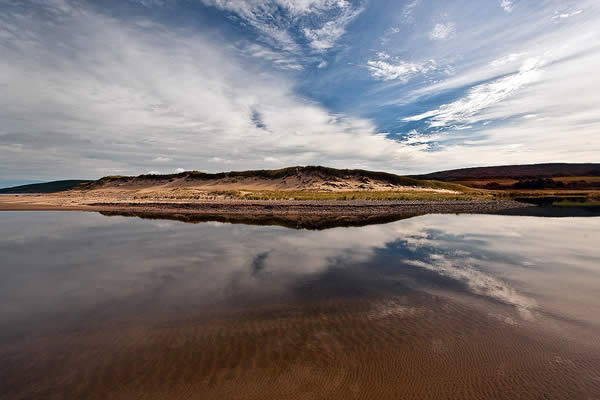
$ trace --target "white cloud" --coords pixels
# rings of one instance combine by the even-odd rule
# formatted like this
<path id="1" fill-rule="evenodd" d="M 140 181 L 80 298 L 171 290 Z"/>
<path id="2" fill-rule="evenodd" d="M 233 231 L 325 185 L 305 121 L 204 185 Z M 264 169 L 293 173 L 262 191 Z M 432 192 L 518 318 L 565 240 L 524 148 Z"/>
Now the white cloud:
<path id="1" fill-rule="evenodd" d="M 305 28 L 303 31 L 307 39 L 309 39 L 311 47 L 320 51 L 326 50 L 332 48 L 334 45 L 345 32 L 346 26 L 360 14 L 363 10 L 359 8 L 355 10 L 348 8 L 343 10 L 341 14 L 334 19 L 327 21 L 325 24 L 318 28 Z"/>
<path id="2" fill-rule="evenodd" d="M 414 22 L 414 12 L 415 8 L 419 5 L 420 1 L 421 0 L 413 0 L 413 1 L 405 5 L 402 11 L 402 21 L 405 23 L 410 23 Z"/>
<path id="3" fill-rule="evenodd" d="M 369 70 L 372 77 L 378 79 L 385 81 L 393 80 L 397 80 L 405 82 L 417 74 L 424 74 L 434 70 L 437 68 L 435 61 L 431 60 L 427 62 L 421 63 L 408 62 L 395 58 L 390 60 L 390 56 L 385 53 L 381 52 L 377 54 L 379 58 L 378 60 L 367 60 L 367 67 Z"/>
<path id="4" fill-rule="evenodd" d="M 447 23 L 440 23 L 436 24 L 429 34 L 429 38 L 432 40 L 443 40 L 451 38 L 455 35 L 456 31 L 456 27 L 454 23 L 451 22 Z"/>
<path id="5" fill-rule="evenodd" d="M 500 0 L 500 5 L 504 10 L 505 11 L 509 13 L 513 11 L 513 9 L 514 5 L 512 0 Z"/>
<path id="6" fill-rule="evenodd" d="M 335 43 L 345 32 L 346 25 L 362 12 L 362 8 L 353 6 L 345 0 L 210 0 L 202 0 L 204 4 L 234 13 L 262 33 L 271 45 L 279 49 L 292 52 L 300 52 L 300 47 L 288 30 L 293 27 L 300 28 L 309 41 L 311 47 L 319 51 L 323 51 L 333 47 Z"/>
<path id="7" fill-rule="evenodd" d="M 402 138 L 402 143 L 409 145 L 416 146 L 421 146 L 421 150 L 426 150 L 430 148 L 431 143 L 438 141 L 444 136 L 440 134 L 428 134 L 419 132 L 413 129 L 407 134 Z"/>
<path id="8" fill-rule="evenodd" d="M 574 11 L 567 11 L 563 12 L 555 11 L 555 15 L 551 18 L 554 20 L 557 20 L 569 18 L 573 16 L 581 14 L 584 11 L 582 10 L 576 10 Z"/>
<path id="9" fill-rule="evenodd" d="M 256 43 L 250 43 L 245 42 L 239 43 L 238 47 L 241 53 L 253 57 L 263 59 L 271 63 L 274 67 L 286 70 L 302 70 L 303 67 L 297 57 L 288 53 L 279 51 L 275 51 Z"/>
<path id="10" fill-rule="evenodd" d="M 317 68 L 323 68 L 327 67 L 328 64 L 326 60 L 325 62 L 324 60 L 320 62 L 317 66 Z"/>
<path id="11" fill-rule="evenodd" d="M 423 103 L 440 93 L 461 93 L 455 99 L 431 106 L 419 115 L 407 117 L 405 121 L 423 120 L 435 131 L 446 133 L 436 144 L 434 153 L 440 163 L 438 170 L 464 164 L 465 159 L 472 166 L 560 161 L 571 162 L 591 161 L 598 159 L 600 148 L 597 133 L 600 128 L 597 106 L 600 102 L 600 77 L 595 72 L 600 64 L 600 52 L 595 44 L 600 38 L 596 25 L 600 14 L 598 2 L 586 1 L 577 4 L 579 9 L 585 9 L 585 17 L 561 19 L 560 25 L 549 21 L 555 11 L 553 6 L 515 13 L 510 18 L 512 24 L 523 29 L 500 29 L 505 23 L 498 24 L 498 33 L 492 34 L 489 22 L 482 28 L 491 33 L 487 35 L 464 33 L 466 40 L 459 43 L 450 42 L 433 56 L 443 58 L 439 53 L 464 51 L 462 61 L 457 63 L 455 76 L 416 89 L 392 104 L 405 104 L 418 99 Z M 457 126 L 472 125 L 470 131 L 457 131 Z M 468 45 L 476 39 L 476 48 Z"/>
<path id="12" fill-rule="evenodd" d="M 160 25 L 149 19 L 102 15 L 89 10 L 108 10 L 104 5 L 87 8 L 85 2 L 62 0 L 0 1 L 7 5 L 0 17 L 0 177 L 71 177 L 74 170 L 83 177 L 138 173 L 164 166 L 170 171 L 180 164 L 192 169 L 214 170 L 262 168 L 266 157 L 277 157 L 283 165 L 318 163 L 344 167 L 357 166 L 401 172 L 421 172 L 461 166 L 555 161 L 594 161 L 600 153 L 598 109 L 600 102 L 600 53 L 597 48 L 600 8 L 596 0 L 573 1 L 572 8 L 557 0 L 538 5 L 517 1 L 509 18 L 496 2 L 488 7 L 463 7 L 471 3 L 446 3 L 444 16 L 421 4 L 411 15 L 421 21 L 445 21 L 450 16 L 460 31 L 460 39 L 433 43 L 427 38 L 431 25 L 404 26 L 399 3 L 394 18 L 379 21 L 375 9 L 373 24 L 347 24 L 343 30 L 356 29 L 357 41 L 324 56 L 303 39 L 303 28 L 317 29 L 346 12 L 357 9 L 358 2 L 259 0 L 201 0 L 231 13 L 230 18 L 257 29 L 261 40 L 231 42 L 219 39 L 217 26 L 206 35 L 205 27 Z M 424 104 L 436 135 L 426 132 L 398 143 L 388 137 L 404 137 L 378 134 L 375 121 L 330 112 L 313 98 L 297 95 L 296 87 L 311 88 L 328 79 L 329 88 L 342 88 L 360 74 L 357 68 L 384 82 L 358 82 L 361 92 L 350 102 L 339 101 L 339 110 L 359 110 L 360 115 L 383 115 L 386 124 L 395 118 L 385 106 L 404 117 L 414 101 Z M 379 37 L 373 40 L 369 33 L 388 32 L 385 52 L 357 62 L 367 51 L 378 52 Z M 288 73 L 308 65 L 314 68 L 324 59 L 331 60 L 328 68 L 304 74 Z M 539 58 L 545 61 L 529 72 L 518 71 L 524 60 Z M 153 159 L 164 154 L 177 161 L 158 165 Z M 259 115 L 261 130 L 251 116 Z"/>
<path id="13" fill-rule="evenodd" d="M 431 127 L 442 127 L 457 123 L 466 123 L 473 122 L 476 115 L 480 112 L 508 98 L 516 93 L 520 89 L 538 80 L 541 75 L 541 68 L 543 64 L 541 60 L 536 58 L 530 58 L 525 61 L 518 72 L 512 75 L 498 79 L 492 82 L 475 86 L 469 90 L 468 94 L 464 97 L 451 103 L 443 105 L 436 109 L 415 116 L 404 118 L 404 121 L 417 121 L 429 118 L 428 122 Z"/>
<path id="14" fill-rule="evenodd" d="M 175 173 L 181 173 L 185 172 L 185 169 L 183 168 L 176 168 L 175 171 Z"/>
<path id="15" fill-rule="evenodd" d="M 166 163 L 172 161 L 170 158 L 162 156 L 158 156 L 152 160 L 153 162 L 162 163 Z"/>
<path id="16" fill-rule="evenodd" d="M 281 162 L 278 158 L 270 156 L 268 156 L 263 159 L 264 163 L 275 164 L 281 163 Z"/>
<path id="17" fill-rule="evenodd" d="M 390 163 L 402 165 L 418 155 L 418 151 L 379 134 L 370 120 L 335 114 L 294 94 L 293 83 L 284 77 L 267 73 L 245 59 L 240 59 L 229 47 L 188 31 L 167 30 L 158 25 L 123 24 L 82 7 L 76 15 L 60 14 L 61 24 L 41 23 L 33 12 L 17 16 L 9 12 L 0 16 L 0 22 L 15 23 L 24 42 L 0 40 L 3 55 L 0 59 L 0 117 L 0 170 L 9 175 L 17 169 L 22 173 L 47 173 L 53 176 L 71 176 L 76 169 L 79 176 L 90 177 L 112 174 L 134 174 L 150 170 L 156 162 L 168 162 L 164 156 L 147 158 L 158 151 L 177 154 L 177 161 L 196 169 L 223 169 L 223 165 L 209 162 L 210 158 L 217 156 L 222 160 L 235 160 L 235 169 L 261 168 L 265 158 L 276 154 L 282 165 L 326 163 L 333 166 L 360 165 L 383 169 Z M 262 123 L 268 130 L 258 128 L 250 116 L 259 111 Z M 21 145 L 19 155 L 11 150 L 17 144 Z"/>
<path id="18" fill-rule="evenodd" d="M 494 60 L 490 64 L 491 67 L 496 68 L 511 64 L 523 58 L 523 57 L 527 54 L 522 52 L 520 53 L 512 53 Z"/>

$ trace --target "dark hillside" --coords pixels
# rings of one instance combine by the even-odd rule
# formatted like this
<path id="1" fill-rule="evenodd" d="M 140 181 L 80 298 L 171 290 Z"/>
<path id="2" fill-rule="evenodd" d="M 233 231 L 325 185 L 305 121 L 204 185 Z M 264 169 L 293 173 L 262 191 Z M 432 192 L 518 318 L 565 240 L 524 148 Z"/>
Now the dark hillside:
<path id="1" fill-rule="evenodd" d="M 419 179 L 432 179 L 446 181 L 459 181 L 489 179 L 534 179 L 548 177 L 590 176 L 600 176 L 600 163 L 584 163 L 580 164 L 568 163 L 550 163 L 546 164 L 516 165 L 468 168 L 436 172 L 428 174 L 418 175 L 413 177 Z"/>
<path id="2" fill-rule="evenodd" d="M 35 184 L 24 185 L 8 188 L 0 189 L 0 194 L 18 194 L 41 193 L 52 193 L 64 191 L 72 189 L 77 186 L 81 184 L 91 182 L 88 180 L 61 180 L 57 181 Z"/>

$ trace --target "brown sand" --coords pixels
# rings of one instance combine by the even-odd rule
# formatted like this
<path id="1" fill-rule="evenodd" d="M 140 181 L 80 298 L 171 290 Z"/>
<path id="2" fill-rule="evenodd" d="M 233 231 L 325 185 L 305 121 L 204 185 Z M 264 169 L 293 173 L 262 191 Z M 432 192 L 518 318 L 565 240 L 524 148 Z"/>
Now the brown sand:
<path id="1" fill-rule="evenodd" d="M 302 304 L 284 304 L 232 310 L 218 315 L 179 314 L 150 320 L 141 315 L 128 321 L 92 327 L 83 326 L 62 334 L 35 335 L 0 347 L 1 399 L 432 399 L 591 399 L 600 396 L 600 359 L 598 353 L 540 334 L 533 327 L 508 325 L 466 306 L 424 293 L 409 293 L 405 296 L 380 299 L 334 299 Z"/>

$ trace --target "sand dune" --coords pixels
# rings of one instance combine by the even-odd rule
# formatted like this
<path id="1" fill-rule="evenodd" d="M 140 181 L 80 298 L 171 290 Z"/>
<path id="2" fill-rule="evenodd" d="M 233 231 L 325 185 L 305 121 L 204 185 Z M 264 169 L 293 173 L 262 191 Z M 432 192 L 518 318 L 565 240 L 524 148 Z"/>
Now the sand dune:
<path id="1" fill-rule="evenodd" d="M 172 191 L 183 189 L 211 192 L 238 190 L 303 191 L 355 191 L 364 190 L 375 191 L 398 190 L 420 190 L 451 193 L 459 193 L 459 186 L 409 178 L 387 173 L 362 170 L 345 170 L 317 166 L 313 167 L 293 167 L 276 170 L 265 170 L 229 172 L 210 174 L 193 171 L 169 175 L 142 175 L 134 177 L 109 176 L 82 186 L 82 190 L 106 191 L 123 190 L 132 190 L 141 193 L 158 193 L 162 191 Z"/>

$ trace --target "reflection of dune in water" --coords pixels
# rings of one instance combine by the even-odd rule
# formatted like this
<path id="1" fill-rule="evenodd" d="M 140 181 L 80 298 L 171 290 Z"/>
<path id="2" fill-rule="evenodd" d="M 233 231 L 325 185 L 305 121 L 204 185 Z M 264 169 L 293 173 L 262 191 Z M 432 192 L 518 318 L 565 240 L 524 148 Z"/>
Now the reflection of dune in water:
<path id="1" fill-rule="evenodd" d="M 393 213 L 382 215 L 375 215 L 363 214 L 349 215 L 327 214 L 307 215 L 299 213 L 283 215 L 271 215 L 217 214 L 209 215 L 179 214 L 149 213 L 114 211 L 103 211 L 99 213 L 106 216 L 122 216 L 153 220 L 172 220 L 195 224 L 210 222 L 217 222 L 233 224 L 240 224 L 262 226 L 280 226 L 292 229 L 325 230 L 340 227 L 359 227 L 371 225 L 390 223 L 417 215 L 419 213 Z"/>

